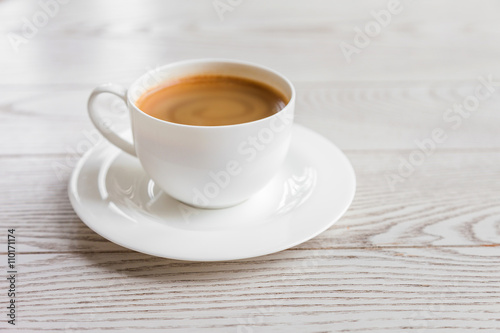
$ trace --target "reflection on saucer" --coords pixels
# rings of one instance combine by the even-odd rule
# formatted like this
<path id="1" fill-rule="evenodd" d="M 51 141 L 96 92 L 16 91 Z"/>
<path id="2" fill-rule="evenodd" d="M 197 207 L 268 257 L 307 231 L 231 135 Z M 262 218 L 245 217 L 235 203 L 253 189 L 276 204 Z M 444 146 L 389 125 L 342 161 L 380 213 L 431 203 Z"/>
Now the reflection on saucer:
<path id="1" fill-rule="evenodd" d="M 163 193 L 146 174 L 138 162 L 134 158 L 127 155 L 122 155 L 117 157 L 109 164 L 105 178 L 105 185 L 107 196 L 102 198 L 109 203 L 110 208 L 125 216 L 131 216 L 136 220 L 140 220 L 145 214 L 151 218 L 158 218 L 154 211 L 154 206 L 159 200 Z M 133 166 L 133 168 L 126 169 L 120 166 L 125 160 L 131 160 L 127 162 Z"/>
<path id="2" fill-rule="evenodd" d="M 292 175 L 284 184 L 283 196 L 282 197 L 275 215 L 280 215 L 285 214 L 298 207 L 308 199 L 315 187 L 317 179 L 317 170 L 311 167 L 306 167 L 301 175 Z"/>

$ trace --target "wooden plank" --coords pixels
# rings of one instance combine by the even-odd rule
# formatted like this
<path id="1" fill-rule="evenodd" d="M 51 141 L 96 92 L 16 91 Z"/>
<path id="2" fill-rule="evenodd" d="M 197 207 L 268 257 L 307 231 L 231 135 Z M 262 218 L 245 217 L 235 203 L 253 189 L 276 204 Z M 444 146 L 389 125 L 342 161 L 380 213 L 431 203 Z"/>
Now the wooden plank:
<path id="1" fill-rule="evenodd" d="M 342 42 L 354 45 L 355 27 L 363 29 L 367 23 L 374 20 L 370 11 L 387 8 L 387 1 L 364 1 L 349 7 L 342 2 L 318 1 L 289 4 L 286 0 L 269 2 L 259 1 L 245 2 L 220 20 L 211 2 L 199 1 L 195 5 L 178 2 L 154 1 L 147 3 L 131 2 L 95 1 L 72 2 L 62 7 L 58 13 L 31 38 L 19 46 L 16 53 L 6 37 L 2 42 L 0 56 L 0 84 L 83 83 L 95 84 L 102 81 L 131 81 L 148 68 L 182 59 L 206 57 L 220 57 L 249 60 L 264 64 L 281 71 L 295 81 L 369 80 L 461 80 L 491 73 L 500 77 L 500 66 L 497 60 L 500 56 L 499 25 L 496 15 L 499 5 L 496 1 L 463 2 L 458 6 L 454 0 L 443 1 L 441 6 L 437 6 L 431 1 L 402 1 L 404 10 L 391 19 L 391 23 L 372 39 L 367 47 L 360 47 L 349 64 L 340 47 Z M 0 31 L 23 34 L 23 19 L 32 20 L 32 16 L 41 10 L 38 2 L 33 0 L 23 5 L 1 4 L 5 8 Z"/>
<path id="2" fill-rule="evenodd" d="M 357 174 L 357 192 L 351 208 L 339 222 L 317 238 L 297 247 L 301 249 L 328 248 L 415 246 L 454 246 L 499 244 L 500 234 L 500 178 L 500 161 L 498 151 L 467 152 L 439 151 L 430 156 L 421 166 L 416 167 L 414 173 L 397 182 L 388 181 L 399 176 L 400 158 L 407 158 L 408 151 L 378 152 L 362 151 L 348 153 Z M 62 157 L 29 157 L 1 158 L 0 189 L 3 202 L 0 208 L 0 226 L 6 228 L 16 226 L 20 239 L 19 251 L 25 252 L 48 251 L 123 251 L 124 249 L 100 237 L 82 223 L 73 211 L 67 196 L 67 181 L 73 166 Z"/>
<path id="3" fill-rule="evenodd" d="M 381 249 L 336 249 L 288 251 L 260 258 L 220 263 L 193 263 L 168 260 L 131 252 L 113 253 L 23 254 L 19 256 L 18 307 L 19 316 L 16 328 L 26 332 L 73 330 L 92 332 L 108 330 L 124 330 L 179 331 L 210 329 L 222 332 L 300 331 L 305 332 L 341 331 L 346 332 L 400 332 L 405 329 L 439 332 L 474 332 L 480 329 L 490 333 L 500 329 L 500 315 L 498 300 L 500 296 L 499 248 L 483 248 L 479 251 L 463 254 L 458 251 L 440 248 Z"/>
<path id="4" fill-rule="evenodd" d="M 456 114 L 452 117 L 458 118 L 460 123 L 445 118 L 446 112 L 456 104 L 462 104 L 467 96 L 472 95 L 479 81 L 474 80 L 455 83 L 405 82 L 379 84 L 375 82 L 297 83 L 298 100 L 296 121 L 318 132 L 336 143 L 341 149 L 354 150 L 377 149 L 418 149 L 416 141 L 421 142 L 432 137 L 432 130 L 442 127 L 447 139 L 435 146 L 440 149 L 485 149 L 500 148 L 500 139 L 497 134 L 500 115 L 497 111 L 500 104 L 500 87 L 494 87 L 495 91 L 488 99 L 481 101 L 476 111 L 471 112 L 469 119 Z M 22 89 L 18 87 L 3 88 L 6 93 L 0 97 L 0 141 L 10 143 L 0 146 L 0 153 L 10 155 L 37 154 L 71 154 L 82 151 L 96 133 L 87 116 L 86 101 L 93 86 L 61 87 L 47 86 Z M 102 98 L 100 107 L 111 110 L 110 117 L 120 124 L 118 128 L 127 128 L 126 122 L 118 117 L 126 113 L 121 101 L 109 96 Z"/>

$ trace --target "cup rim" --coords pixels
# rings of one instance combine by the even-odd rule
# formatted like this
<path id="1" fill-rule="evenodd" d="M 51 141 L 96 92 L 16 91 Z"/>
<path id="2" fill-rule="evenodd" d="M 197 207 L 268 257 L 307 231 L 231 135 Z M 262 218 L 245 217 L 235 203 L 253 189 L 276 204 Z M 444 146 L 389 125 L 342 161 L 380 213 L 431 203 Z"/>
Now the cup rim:
<path id="1" fill-rule="evenodd" d="M 200 58 L 198 59 L 191 59 L 174 62 L 157 67 L 146 72 L 133 82 L 127 90 L 127 104 L 143 115 L 151 119 L 159 122 L 183 127 L 194 128 L 212 129 L 223 128 L 246 126 L 266 121 L 272 118 L 277 117 L 288 109 L 295 103 L 296 95 L 295 88 L 289 79 L 282 74 L 268 67 L 258 64 L 252 62 L 221 58 Z M 223 63 L 241 65 L 255 67 L 268 72 L 278 77 L 286 83 L 290 89 L 291 93 L 291 96 L 287 104 L 280 110 L 274 114 L 263 118 L 248 122 L 234 124 L 209 126 L 207 125 L 193 125 L 177 123 L 160 119 L 152 116 L 148 114 L 136 106 L 136 105 L 132 100 L 131 92 L 136 85 L 147 76 L 154 72 L 161 71 L 176 66 L 188 64 L 195 64 L 197 63 Z"/>

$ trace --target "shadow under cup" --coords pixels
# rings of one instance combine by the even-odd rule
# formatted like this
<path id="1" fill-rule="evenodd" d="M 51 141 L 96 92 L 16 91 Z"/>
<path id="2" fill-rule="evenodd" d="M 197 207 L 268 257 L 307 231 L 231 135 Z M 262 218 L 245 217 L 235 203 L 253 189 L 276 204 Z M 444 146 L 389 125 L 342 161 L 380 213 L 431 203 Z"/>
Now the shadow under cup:
<path id="1" fill-rule="evenodd" d="M 277 72 L 258 65 L 242 62 L 219 60 L 192 60 L 167 65 L 148 72 L 131 85 L 127 93 L 127 102 L 130 112 L 135 152 L 145 170 L 158 186 L 175 199 L 192 206 L 206 208 L 221 208 L 233 206 L 246 200 L 265 186 L 279 170 L 286 156 L 290 144 L 294 113 L 295 99 L 295 91 L 290 81 Z M 281 111 L 268 117 L 251 122 L 220 126 L 197 126 L 174 123 L 155 118 L 138 109 L 136 102 L 144 93 L 167 82 L 200 75 L 231 76 L 259 82 L 278 90 L 290 101 Z"/>

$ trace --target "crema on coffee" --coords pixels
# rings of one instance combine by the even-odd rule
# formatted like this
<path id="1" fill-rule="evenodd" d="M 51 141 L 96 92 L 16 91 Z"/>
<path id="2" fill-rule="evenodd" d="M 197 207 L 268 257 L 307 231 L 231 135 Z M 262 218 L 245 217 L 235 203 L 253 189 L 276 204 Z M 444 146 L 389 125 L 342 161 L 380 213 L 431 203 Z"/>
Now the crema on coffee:
<path id="1" fill-rule="evenodd" d="M 237 77 L 213 75 L 187 77 L 166 83 L 143 94 L 136 102 L 136 106 L 145 113 L 162 120 L 186 125 L 207 126 L 218 126 L 238 124 L 255 121 L 272 115 L 278 112 L 286 106 L 289 100 L 278 91 L 262 83 Z"/>

